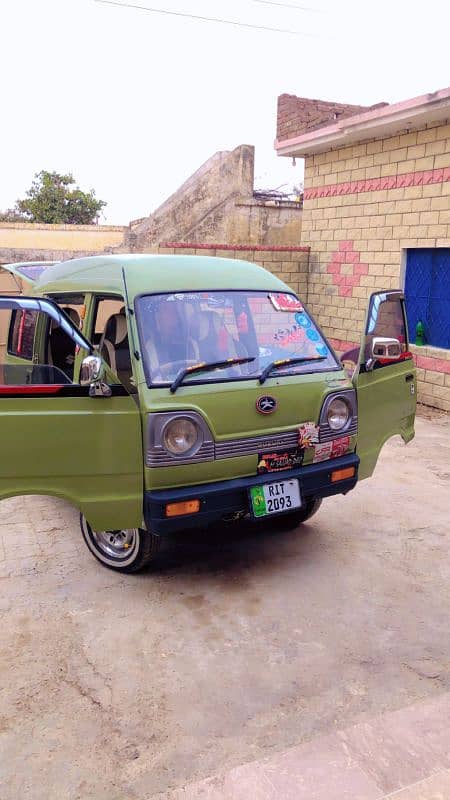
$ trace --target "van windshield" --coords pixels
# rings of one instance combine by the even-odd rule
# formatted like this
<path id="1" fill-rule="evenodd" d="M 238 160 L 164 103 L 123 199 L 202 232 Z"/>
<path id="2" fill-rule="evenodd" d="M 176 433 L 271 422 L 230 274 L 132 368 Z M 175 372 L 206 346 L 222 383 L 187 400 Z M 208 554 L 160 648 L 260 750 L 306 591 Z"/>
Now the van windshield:
<path id="1" fill-rule="evenodd" d="M 216 364 L 227 359 L 248 359 L 247 363 L 231 364 L 228 368 L 194 371 L 183 379 L 184 384 L 255 378 L 259 378 L 272 362 L 289 359 L 300 359 L 297 363 L 274 366 L 273 376 L 292 375 L 340 368 L 323 337 L 301 303 L 294 295 L 251 291 L 205 291 L 142 296 L 136 300 L 136 314 L 146 379 L 149 386 L 170 385 L 184 368 L 201 364 Z"/>

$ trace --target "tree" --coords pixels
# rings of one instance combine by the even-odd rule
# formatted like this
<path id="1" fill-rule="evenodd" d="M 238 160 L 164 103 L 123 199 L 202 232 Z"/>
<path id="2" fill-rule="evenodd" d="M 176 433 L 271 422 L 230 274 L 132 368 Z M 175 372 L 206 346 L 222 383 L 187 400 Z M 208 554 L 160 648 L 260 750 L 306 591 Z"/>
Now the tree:
<path id="1" fill-rule="evenodd" d="M 7 209 L 4 211 L 0 211 L 0 222 L 25 222 L 23 215 L 15 208 L 12 209 Z"/>
<path id="2" fill-rule="evenodd" d="M 18 200 L 14 208 L 0 214 L 0 220 L 7 221 L 37 222 L 52 224 L 90 224 L 97 222 L 101 210 L 106 206 L 106 202 L 96 199 L 94 190 L 84 192 L 76 186 L 72 174 L 61 174 L 43 170 L 35 174 L 35 178 L 30 189 L 26 193 L 26 199 Z"/>

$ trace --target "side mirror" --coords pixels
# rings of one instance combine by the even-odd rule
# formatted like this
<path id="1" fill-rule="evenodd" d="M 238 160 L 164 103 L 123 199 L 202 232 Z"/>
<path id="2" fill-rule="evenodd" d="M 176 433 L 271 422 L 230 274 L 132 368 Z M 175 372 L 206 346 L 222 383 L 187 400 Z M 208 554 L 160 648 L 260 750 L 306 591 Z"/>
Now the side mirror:
<path id="1" fill-rule="evenodd" d="M 374 337 L 372 341 L 371 356 L 366 363 L 366 370 L 373 370 L 375 362 L 379 360 L 396 361 L 400 359 L 402 354 L 402 347 L 398 339 L 385 337 Z"/>
<path id="2" fill-rule="evenodd" d="M 111 396 L 111 388 L 104 382 L 105 372 L 104 365 L 101 358 L 95 355 L 89 355 L 82 360 L 80 371 L 80 382 L 81 386 L 90 386 L 89 395 L 93 397 L 100 396 Z"/>

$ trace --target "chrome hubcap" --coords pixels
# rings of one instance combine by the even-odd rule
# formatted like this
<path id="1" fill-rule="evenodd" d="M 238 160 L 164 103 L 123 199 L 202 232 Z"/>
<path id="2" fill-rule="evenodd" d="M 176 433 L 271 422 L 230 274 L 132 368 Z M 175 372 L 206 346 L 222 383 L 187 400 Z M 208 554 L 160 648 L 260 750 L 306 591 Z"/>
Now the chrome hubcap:
<path id="1" fill-rule="evenodd" d="M 123 530 L 100 531 L 92 531 L 93 537 L 99 549 L 109 556 L 117 559 L 123 558 L 130 554 L 136 540 L 136 533 L 135 529 L 121 529 Z"/>

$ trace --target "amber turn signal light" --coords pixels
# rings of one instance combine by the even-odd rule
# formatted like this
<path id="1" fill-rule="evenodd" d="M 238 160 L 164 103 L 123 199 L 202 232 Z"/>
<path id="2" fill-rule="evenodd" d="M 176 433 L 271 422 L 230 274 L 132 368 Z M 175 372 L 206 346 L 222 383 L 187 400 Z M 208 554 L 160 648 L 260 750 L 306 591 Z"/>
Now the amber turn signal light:
<path id="1" fill-rule="evenodd" d="M 331 474 L 331 482 L 335 482 L 354 477 L 355 473 L 355 466 L 344 468 L 345 469 L 334 470 Z"/>
<path id="2" fill-rule="evenodd" d="M 166 517 L 172 517 L 189 514 L 196 513 L 200 510 L 200 499 L 196 499 L 182 502 L 171 503 L 167 504 L 165 509 Z"/>

